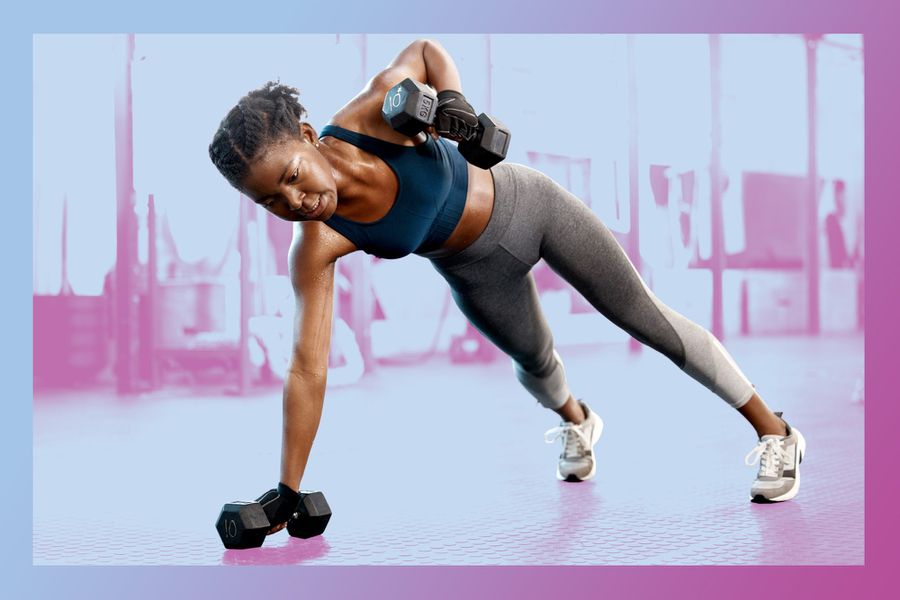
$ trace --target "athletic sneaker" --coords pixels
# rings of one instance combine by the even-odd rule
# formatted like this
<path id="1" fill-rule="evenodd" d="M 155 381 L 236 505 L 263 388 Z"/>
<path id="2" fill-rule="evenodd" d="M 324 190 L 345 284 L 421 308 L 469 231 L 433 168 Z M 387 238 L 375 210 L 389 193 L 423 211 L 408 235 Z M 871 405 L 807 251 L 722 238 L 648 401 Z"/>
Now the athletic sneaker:
<path id="1" fill-rule="evenodd" d="M 750 493 L 751 501 L 762 503 L 786 501 L 792 499 L 800 489 L 799 466 L 803 459 L 806 449 L 806 442 L 801 433 L 786 423 L 787 436 L 765 435 L 761 437 L 759 443 L 745 458 L 745 464 L 752 466 L 758 459 L 760 463 L 759 471 Z M 782 411 L 774 413 L 781 419 Z"/>
<path id="2" fill-rule="evenodd" d="M 587 417 L 581 424 L 577 425 L 570 422 L 562 421 L 560 426 L 549 429 L 544 435 L 546 443 L 552 443 L 561 437 L 563 441 L 563 450 L 559 458 L 557 473 L 557 478 L 564 481 L 575 482 L 590 479 L 595 475 L 596 463 L 592 448 L 600 438 L 603 427 L 603 421 L 582 401 L 578 401 Z"/>

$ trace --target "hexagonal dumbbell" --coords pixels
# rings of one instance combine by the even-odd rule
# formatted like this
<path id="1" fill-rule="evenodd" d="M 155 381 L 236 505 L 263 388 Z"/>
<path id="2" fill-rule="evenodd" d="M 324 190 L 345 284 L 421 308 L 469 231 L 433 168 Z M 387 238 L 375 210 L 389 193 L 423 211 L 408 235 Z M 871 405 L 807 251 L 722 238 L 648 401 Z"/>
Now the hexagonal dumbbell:
<path id="1" fill-rule="evenodd" d="M 429 87 L 409 78 L 407 78 L 389 89 L 385 96 L 382 109 L 382 116 L 393 129 L 406 136 L 415 137 L 433 124 L 437 107 L 437 97 Z M 493 116 L 483 113 L 478 116 L 478 125 L 476 134 L 471 140 L 458 142 L 458 150 L 469 163 L 484 169 L 488 169 L 505 159 L 511 138 L 509 129 Z"/>
<path id="2" fill-rule="evenodd" d="M 314 491 L 300 491 L 301 499 L 294 514 L 287 524 L 288 531 L 291 536 L 305 539 L 321 535 L 324 531 L 332 515 L 331 510 L 322 492 Z"/>
<path id="3" fill-rule="evenodd" d="M 277 490 L 273 489 L 268 491 L 253 502 L 245 502 L 238 500 L 224 505 L 216 523 L 216 529 L 226 548 L 243 550 L 249 548 L 259 548 L 265 542 L 267 532 L 272 528 L 272 522 L 287 519 L 295 507 L 284 505 L 284 500 Z"/>
<path id="4" fill-rule="evenodd" d="M 382 116 L 393 129 L 406 136 L 413 137 L 431 126 L 433 122 L 437 105 L 437 98 L 428 87 L 410 78 L 407 78 L 394 86 L 386 93 L 382 109 Z"/>
<path id="5" fill-rule="evenodd" d="M 262 546 L 277 514 L 282 514 L 280 521 L 286 517 L 282 504 L 283 501 L 277 490 L 273 489 L 260 496 L 255 502 L 235 501 L 224 506 L 216 523 L 216 528 L 225 547 L 229 549 L 248 549 Z M 288 533 L 294 537 L 307 538 L 319 535 L 324 531 L 331 516 L 331 511 L 321 491 L 300 491 L 298 503 L 288 519 Z"/>
<path id="6" fill-rule="evenodd" d="M 467 162 L 483 169 L 488 169 L 505 159 L 511 138 L 509 130 L 502 122 L 492 116 L 482 112 L 478 117 L 479 123 L 475 137 L 467 141 L 459 142 L 458 149 Z"/>
<path id="7" fill-rule="evenodd" d="M 216 528 L 225 547 L 229 549 L 244 549 L 260 547 L 264 542 L 267 532 L 271 527 L 269 519 L 262 505 L 258 502 L 235 501 L 224 505 L 216 524 Z"/>

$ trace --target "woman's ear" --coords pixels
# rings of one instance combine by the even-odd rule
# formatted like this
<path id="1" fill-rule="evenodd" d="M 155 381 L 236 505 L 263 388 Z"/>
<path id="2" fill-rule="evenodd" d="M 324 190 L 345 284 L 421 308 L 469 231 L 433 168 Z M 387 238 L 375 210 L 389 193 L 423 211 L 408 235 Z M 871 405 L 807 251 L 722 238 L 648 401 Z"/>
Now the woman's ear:
<path id="1" fill-rule="evenodd" d="M 301 138 L 315 145 L 318 143 L 318 136 L 316 131 L 312 126 L 305 122 L 300 122 L 300 132 Z"/>

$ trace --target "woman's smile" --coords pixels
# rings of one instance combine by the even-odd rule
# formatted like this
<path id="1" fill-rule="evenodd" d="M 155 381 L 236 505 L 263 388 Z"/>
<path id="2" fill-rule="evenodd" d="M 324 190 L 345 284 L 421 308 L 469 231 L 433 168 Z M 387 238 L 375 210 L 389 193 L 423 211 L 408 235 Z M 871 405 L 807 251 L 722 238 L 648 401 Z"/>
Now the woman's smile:
<path id="1" fill-rule="evenodd" d="M 297 209 L 304 217 L 309 218 L 313 218 L 319 216 L 322 212 L 324 208 L 324 204 L 322 201 L 322 195 L 320 194 L 315 202 L 309 210 Z"/>

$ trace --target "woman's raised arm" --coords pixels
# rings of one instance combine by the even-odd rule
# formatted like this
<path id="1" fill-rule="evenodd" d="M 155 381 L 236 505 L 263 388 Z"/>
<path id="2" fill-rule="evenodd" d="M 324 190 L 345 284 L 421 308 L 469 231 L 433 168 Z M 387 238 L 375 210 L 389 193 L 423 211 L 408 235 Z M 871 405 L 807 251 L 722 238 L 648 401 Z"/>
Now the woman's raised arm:
<path id="1" fill-rule="evenodd" d="M 444 47 L 437 41 L 426 39 L 420 39 L 413 42 L 401 51 L 386 68 L 376 78 L 387 78 L 386 85 L 378 87 L 389 87 L 407 77 L 429 85 L 438 91 L 451 90 L 462 92 L 460 75 L 455 63 Z"/>

